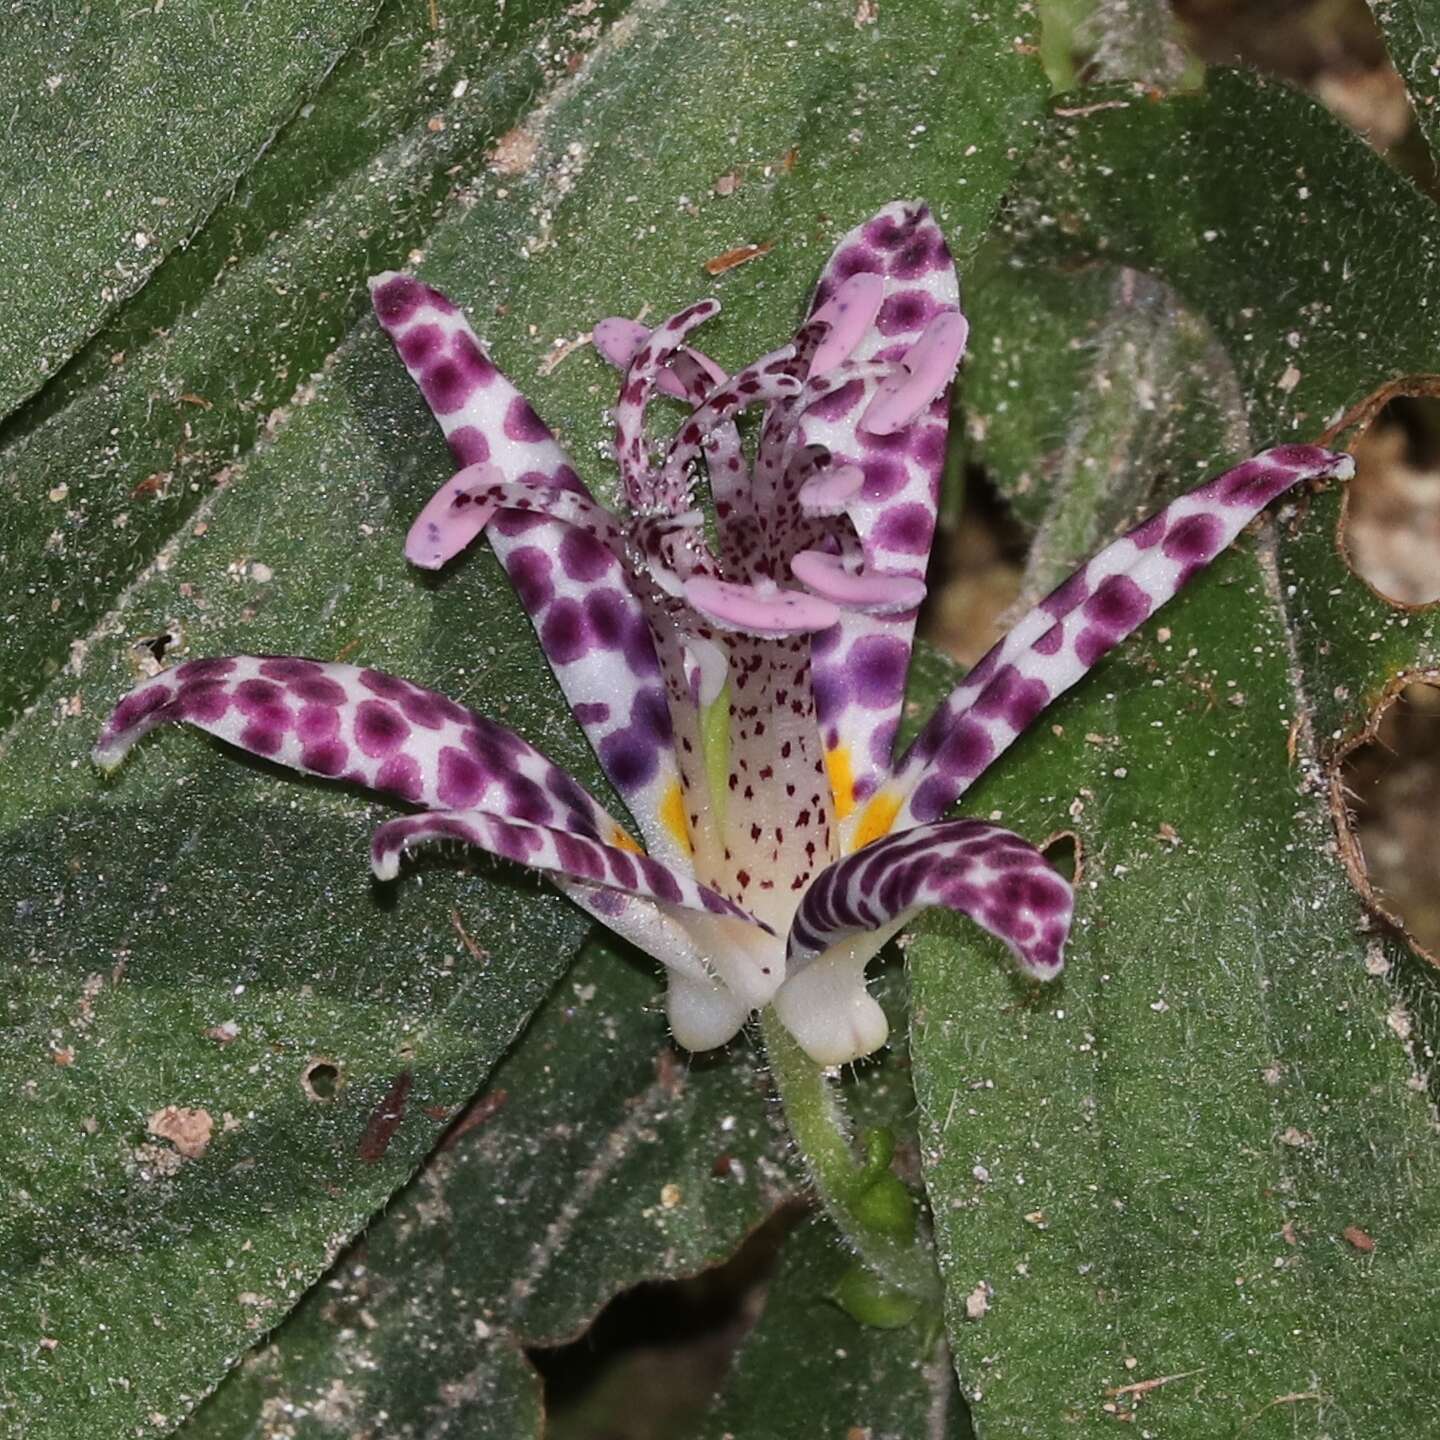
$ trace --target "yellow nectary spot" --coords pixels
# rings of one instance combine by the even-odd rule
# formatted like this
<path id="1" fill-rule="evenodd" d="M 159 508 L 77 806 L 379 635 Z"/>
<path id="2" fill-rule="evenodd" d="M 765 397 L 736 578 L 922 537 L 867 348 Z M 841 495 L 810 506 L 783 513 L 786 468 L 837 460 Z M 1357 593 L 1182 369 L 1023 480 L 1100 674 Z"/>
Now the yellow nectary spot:
<path id="1" fill-rule="evenodd" d="M 855 804 L 854 791 L 854 779 L 848 747 L 842 745 L 826 751 L 825 761 L 837 818 L 843 821 L 852 813 Z"/>
<path id="2" fill-rule="evenodd" d="M 901 797 L 892 793 L 880 792 L 870 801 L 861 816 L 853 840 L 853 848 L 859 849 L 885 836 L 889 831 L 900 809 Z"/>
<path id="3" fill-rule="evenodd" d="M 610 843 L 614 846 L 638 854 L 645 853 L 642 846 L 622 828 L 616 825 L 610 838 Z"/>
<path id="4" fill-rule="evenodd" d="M 659 808 L 659 819 L 686 855 L 693 855 L 693 846 L 686 818 L 682 788 L 678 780 L 673 780 L 666 791 Z"/>

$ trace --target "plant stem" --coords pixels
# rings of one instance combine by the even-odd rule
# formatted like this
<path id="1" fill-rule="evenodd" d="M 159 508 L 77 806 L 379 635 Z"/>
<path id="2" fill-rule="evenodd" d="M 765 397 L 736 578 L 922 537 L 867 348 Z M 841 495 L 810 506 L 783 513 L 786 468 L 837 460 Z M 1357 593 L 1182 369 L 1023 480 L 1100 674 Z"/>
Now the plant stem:
<path id="1" fill-rule="evenodd" d="M 863 1212 L 862 1201 L 873 1181 L 873 1174 L 860 1163 L 837 1092 L 822 1070 L 801 1048 L 771 1008 L 762 1011 L 761 1021 L 770 1069 L 793 1138 L 802 1155 L 823 1208 L 861 1261 L 884 1281 L 929 1306 L 938 1307 L 941 1299 L 940 1279 L 932 1252 L 920 1238 L 901 1236 L 877 1225 Z"/>

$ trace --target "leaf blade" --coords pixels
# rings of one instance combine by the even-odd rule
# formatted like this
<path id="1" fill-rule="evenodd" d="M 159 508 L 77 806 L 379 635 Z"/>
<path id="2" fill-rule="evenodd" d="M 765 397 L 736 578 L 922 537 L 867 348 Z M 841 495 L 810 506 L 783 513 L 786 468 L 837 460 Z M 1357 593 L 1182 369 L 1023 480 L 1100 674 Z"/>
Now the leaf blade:
<path id="1" fill-rule="evenodd" d="M 1404 627 L 1336 565 L 1328 534 L 1338 507 L 1330 497 L 1293 515 L 1300 539 L 1277 541 L 1273 529 L 1221 561 L 1048 715 L 1009 766 L 976 787 L 974 805 L 1029 833 L 1075 829 L 1086 870 L 1068 973 L 1056 991 L 1026 998 L 979 961 L 980 947 L 927 936 L 910 947 L 917 999 L 917 1084 L 960 1374 L 984 1392 L 976 1424 L 999 1436 L 1059 1422 L 1098 1435 L 1123 1411 L 1177 1433 L 1288 1434 L 1297 1422 L 1380 1436 L 1396 1419 L 1433 1424 L 1433 1373 L 1415 1324 L 1440 1261 L 1433 1240 L 1436 1151 L 1423 1069 L 1406 1037 L 1434 983 L 1381 980 L 1361 905 L 1334 858 L 1329 809 L 1305 721 L 1325 732 L 1347 702 L 1329 681 L 1434 652 L 1429 620 Z M 1424 368 L 1428 341 L 1404 297 L 1425 292 L 1435 259 L 1430 206 L 1299 98 L 1238 75 L 1216 75 L 1203 97 L 1162 101 L 1158 118 L 1126 102 L 1062 124 L 1021 186 L 1021 243 L 1027 256 L 1106 256 L 1156 272 L 1208 318 L 1234 368 L 1251 425 L 1264 438 L 1305 437 L 1391 375 Z M 993 1313 L 967 1330 L 958 1303 L 981 1270 L 996 1288 Z M 1397 223 L 1406 237 L 1402 285 L 1385 254 Z M 1304 247 L 1272 243 L 1285 221 L 1306 226 Z M 1347 1234 L 1387 1237 L 1365 1252 Z M 1293 719 L 1303 769 L 1290 770 Z M 1228 448 L 1218 432 L 1208 442 L 1214 463 Z M 1138 1392 L 1132 1383 L 1185 1376 Z M 1343 257 L 1346 283 L 1327 278 Z M 1229 183 L 1243 158 L 1247 184 Z"/>

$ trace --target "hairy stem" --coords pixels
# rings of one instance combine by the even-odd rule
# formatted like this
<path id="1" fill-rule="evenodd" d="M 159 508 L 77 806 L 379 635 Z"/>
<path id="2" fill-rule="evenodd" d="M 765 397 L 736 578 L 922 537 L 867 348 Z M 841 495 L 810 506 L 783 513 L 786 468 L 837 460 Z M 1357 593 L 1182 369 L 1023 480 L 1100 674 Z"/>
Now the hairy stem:
<path id="1" fill-rule="evenodd" d="M 781 1023 L 772 1007 L 762 1011 L 762 1028 L 770 1069 L 790 1129 L 825 1211 L 859 1259 L 884 1282 L 927 1306 L 938 1307 L 941 1297 L 940 1281 L 932 1251 L 916 1233 L 914 1203 L 888 1167 L 888 1148 L 880 1159 L 873 1144 L 867 1160 L 858 1155 L 836 1088 Z"/>

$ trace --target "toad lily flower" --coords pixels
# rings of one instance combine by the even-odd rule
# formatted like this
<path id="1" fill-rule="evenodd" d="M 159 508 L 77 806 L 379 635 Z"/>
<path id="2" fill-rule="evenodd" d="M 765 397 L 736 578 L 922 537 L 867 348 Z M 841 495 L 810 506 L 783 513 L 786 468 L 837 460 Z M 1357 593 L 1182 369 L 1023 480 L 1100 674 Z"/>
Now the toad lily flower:
<path id="1" fill-rule="evenodd" d="M 668 967 L 668 1014 L 677 1041 L 695 1050 L 722 1044 L 767 1003 L 818 1063 L 845 1063 L 884 1044 L 887 1022 L 865 988 L 864 966 L 918 909 L 937 904 L 966 914 L 1008 945 L 1022 971 L 1043 981 L 1059 973 L 1072 909 L 1071 889 L 1030 843 L 989 823 L 944 817 L 966 789 L 1039 714 L 1227 544 L 1264 505 L 1300 480 L 1347 473 L 1348 458 L 1303 445 L 1271 450 L 1192 492 L 1108 547 L 1021 620 L 949 696 L 901 760 L 893 755 L 946 442 L 949 386 L 967 339 L 954 269 L 942 235 L 924 206 L 896 202 L 845 237 L 823 271 L 808 317 L 791 341 L 729 376 L 689 341 L 719 304 L 700 301 L 652 329 L 614 318 L 596 327 L 594 345 L 624 376 L 613 419 L 624 508 L 614 513 L 593 498 L 555 437 L 494 364 L 453 302 L 415 278 L 387 274 L 371 282 L 376 313 L 442 427 L 460 468 L 423 509 L 405 547 L 415 565 L 440 568 L 483 532 L 513 583 L 571 708 L 643 838 L 643 845 L 582 786 L 513 732 L 415 684 L 372 670 L 289 657 L 191 660 L 140 685 L 113 712 L 95 753 L 107 770 L 155 725 L 183 721 L 296 770 L 354 782 L 420 808 L 380 826 L 371 845 L 376 875 L 394 877 L 404 852 L 426 841 L 455 840 L 545 872 L 580 906 Z M 657 390 L 686 409 L 669 443 L 652 447 L 644 422 Z M 758 436 L 748 451 L 736 422 L 758 405 Z"/>

